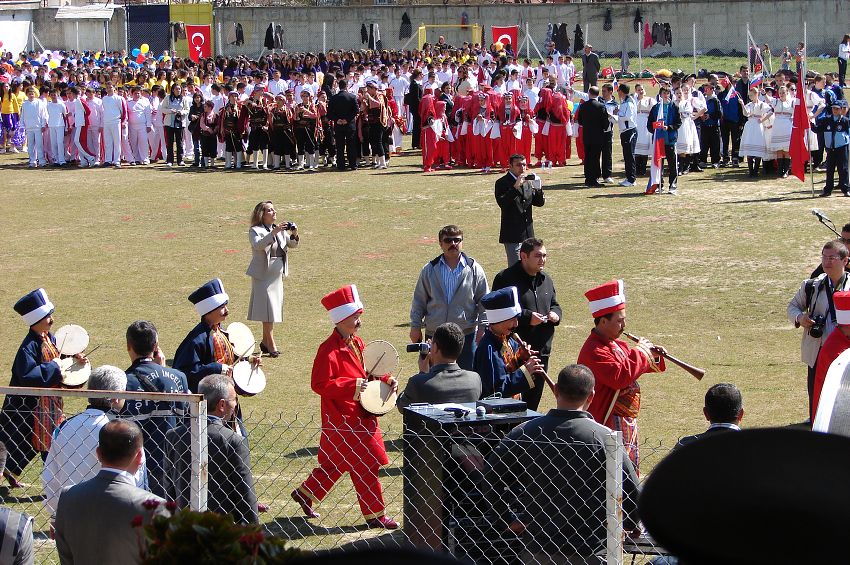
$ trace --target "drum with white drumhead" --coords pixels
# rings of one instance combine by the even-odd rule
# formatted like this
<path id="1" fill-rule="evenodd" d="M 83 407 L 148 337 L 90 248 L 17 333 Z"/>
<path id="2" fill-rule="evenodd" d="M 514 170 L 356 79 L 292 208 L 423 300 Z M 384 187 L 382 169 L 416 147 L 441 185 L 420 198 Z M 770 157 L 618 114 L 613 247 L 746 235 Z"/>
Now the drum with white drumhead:
<path id="1" fill-rule="evenodd" d="M 363 351 L 364 368 L 368 377 L 380 377 L 387 374 L 392 374 L 397 370 L 399 362 L 399 354 L 393 345 L 383 340 L 376 340 L 367 344 Z M 372 380 L 367 383 L 366 388 L 360 395 L 360 403 L 367 412 L 378 416 L 386 414 L 396 406 L 397 394 L 393 387 L 379 380 Z"/>
<path id="2" fill-rule="evenodd" d="M 60 327 L 55 333 L 55 338 L 60 354 L 70 356 L 76 355 L 82 353 L 89 346 L 89 335 L 85 329 L 78 325 L 70 324 Z"/>
<path id="3" fill-rule="evenodd" d="M 232 375 L 237 393 L 243 396 L 253 396 L 263 391 L 266 386 L 266 377 L 261 367 L 252 365 L 250 361 L 244 360 L 235 364 L 232 369 Z"/>

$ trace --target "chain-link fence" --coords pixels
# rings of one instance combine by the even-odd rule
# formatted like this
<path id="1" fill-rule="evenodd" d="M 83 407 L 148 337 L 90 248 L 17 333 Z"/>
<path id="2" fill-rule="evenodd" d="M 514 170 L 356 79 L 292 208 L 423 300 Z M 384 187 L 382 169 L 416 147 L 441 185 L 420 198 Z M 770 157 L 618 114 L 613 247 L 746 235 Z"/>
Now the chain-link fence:
<path id="1" fill-rule="evenodd" d="M 481 564 L 537 563 L 552 555 L 556 562 L 595 563 L 646 562 L 665 551 L 639 530 L 635 508 L 638 479 L 626 456 L 618 433 L 570 437 L 528 426 L 521 432 L 511 430 L 535 413 L 476 415 L 474 410 L 460 417 L 429 406 L 406 412 L 403 426 L 387 425 L 381 432 L 389 464 L 381 466 L 361 447 L 373 441 L 375 430 L 358 424 L 333 427 L 316 415 L 306 417 L 256 412 L 244 414 L 245 441 L 218 419 L 206 418 L 205 403 L 190 395 L 186 415 L 163 408 L 165 399 L 146 393 L 91 393 L 87 391 L 57 391 L 54 395 L 132 397 L 128 402 L 159 401 L 158 408 L 136 418 L 145 433 L 146 466 L 137 474 L 137 484 L 182 506 L 231 514 L 240 523 L 260 522 L 265 532 L 307 551 L 346 547 L 420 547 L 448 553 Z M 44 466 L 36 455 L 24 468 L 13 444 L 6 469 L 18 474 L 21 487 L 2 490 L 3 504 L 33 517 L 37 562 L 58 562 L 50 524 L 61 487 L 92 478 L 99 469 L 94 456 L 98 431 L 110 417 L 94 405 L 60 425 Z M 644 473 L 669 452 L 668 446 L 642 444 L 641 463 Z M 402 529 L 392 531 L 366 526 L 366 519 L 381 514 L 396 518 Z M 22 426 L 23 435 L 13 439 L 30 446 L 32 430 Z M 309 519 L 303 514 L 305 502 L 322 516 Z M 36 413 L 21 410 L 22 421 L 32 421 Z M 305 495 L 294 500 L 293 491 Z"/>

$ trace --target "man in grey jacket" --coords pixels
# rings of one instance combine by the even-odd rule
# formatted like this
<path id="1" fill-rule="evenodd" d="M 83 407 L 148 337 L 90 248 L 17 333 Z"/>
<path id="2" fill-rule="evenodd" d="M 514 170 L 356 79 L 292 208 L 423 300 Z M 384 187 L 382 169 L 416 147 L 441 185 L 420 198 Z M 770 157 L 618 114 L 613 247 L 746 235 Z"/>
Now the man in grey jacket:
<path id="1" fill-rule="evenodd" d="M 414 343 L 423 341 L 423 326 L 425 330 L 425 339 L 430 339 L 439 325 L 448 322 L 454 322 L 460 327 L 465 337 L 463 349 L 457 360 L 459 367 L 468 370 L 472 369 L 475 347 L 483 334 L 485 319 L 484 310 L 480 303 L 481 299 L 489 290 L 486 276 L 482 267 L 475 260 L 463 253 L 463 232 L 457 225 L 447 225 L 440 230 L 438 237 L 442 253 L 423 267 L 415 288 L 410 313 L 411 325 L 410 340 Z"/>
<path id="2" fill-rule="evenodd" d="M 433 404 L 452 402 L 475 402 L 480 398 L 482 389 L 481 379 L 478 373 L 461 369 L 456 361 L 464 346 L 465 338 L 459 326 L 452 321 L 438 326 L 430 343 L 431 347 L 430 352 L 424 356 L 420 355 L 419 362 L 420 373 L 410 378 L 405 389 L 397 399 L 397 408 L 403 413 L 404 408 L 413 403 L 425 402 Z"/>
<path id="3" fill-rule="evenodd" d="M 135 486 L 133 475 L 140 467 L 144 459 L 142 430 L 133 421 L 117 419 L 108 423 L 99 431 L 99 446 L 95 449 L 102 468 L 94 478 L 64 489 L 60 495 L 56 515 L 56 546 L 62 564 L 108 563 L 121 565 L 140 563 L 140 541 L 144 535 L 140 527 L 158 514 L 167 515 L 164 500 Z"/>
<path id="4" fill-rule="evenodd" d="M 848 261 L 848 249 L 842 242 L 830 241 L 822 248 L 821 259 L 824 273 L 815 278 L 805 280 L 788 305 L 787 310 L 788 319 L 796 326 L 804 328 L 801 346 L 801 358 L 808 368 L 807 389 L 809 401 L 809 414 L 811 414 L 815 372 L 818 355 L 823 344 L 836 326 L 836 316 L 831 296 L 834 292 L 850 290 L 850 277 L 845 271 Z"/>

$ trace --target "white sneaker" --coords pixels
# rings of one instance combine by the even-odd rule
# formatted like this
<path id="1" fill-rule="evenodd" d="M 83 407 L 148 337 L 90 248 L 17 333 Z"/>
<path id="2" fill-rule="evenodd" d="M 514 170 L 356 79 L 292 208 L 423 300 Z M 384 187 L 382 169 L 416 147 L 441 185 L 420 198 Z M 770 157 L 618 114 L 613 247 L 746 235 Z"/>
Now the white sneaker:
<path id="1" fill-rule="evenodd" d="M 601 181 L 605 184 L 614 184 L 615 182 L 612 177 L 608 177 L 602 180 L 604 181 Z"/>
<path id="2" fill-rule="evenodd" d="M 627 180 L 624 180 L 618 184 L 621 186 L 626 187 L 633 187 L 634 185 L 635 184 Z"/>
<path id="3" fill-rule="evenodd" d="M 671 188 L 668 192 L 669 195 L 678 195 L 677 188 L 673 187 L 675 188 Z"/>
<path id="4" fill-rule="evenodd" d="M 10 153 L 18 153 L 20 152 L 18 148 L 13 146 L 9 150 Z"/>

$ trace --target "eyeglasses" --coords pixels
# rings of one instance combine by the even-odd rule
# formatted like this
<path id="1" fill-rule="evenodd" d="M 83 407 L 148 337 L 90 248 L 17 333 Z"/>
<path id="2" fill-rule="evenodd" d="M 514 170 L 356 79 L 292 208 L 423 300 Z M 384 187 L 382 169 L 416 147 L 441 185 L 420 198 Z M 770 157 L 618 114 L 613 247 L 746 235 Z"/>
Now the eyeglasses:
<path id="1" fill-rule="evenodd" d="M 824 261 L 836 261 L 841 260 L 841 256 L 826 255 L 822 255 L 823 262 Z"/>
<path id="2" fill-rule="evenodd" d="M 449 243 L 456 244 L 460 243 L 464 240 L 463 239 L 462 237 L 446 237 L 441 240 L 445 243 Z"/>

